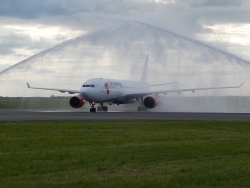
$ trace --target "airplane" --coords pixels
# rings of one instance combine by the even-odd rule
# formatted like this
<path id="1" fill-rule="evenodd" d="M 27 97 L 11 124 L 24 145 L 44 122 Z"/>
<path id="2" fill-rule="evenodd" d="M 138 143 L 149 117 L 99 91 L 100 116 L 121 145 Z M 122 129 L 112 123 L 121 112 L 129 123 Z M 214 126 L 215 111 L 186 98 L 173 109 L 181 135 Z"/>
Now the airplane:
<path id="1" fill-rule="evenodd" d="M 97 111 L 101 111 L 108 112 L 108 107 L 103 105 L 104 103 L 115 104 L 129 104 L 137 101 L 141 104 L 138 107 L 138 111 L 146 111 L 149 109 L 155 108 L 159 102 L 157 97 L 161 94 L 165 95 L 168 93 L 179 93 L 189 91 L 194 92 L 200 90 L 226 89 L 231 88 L 240 88 L 244 83 L 238 86 L 212 87 L 181 89 L 165 90 L 153 91 L 149 91 L 150 87 L 177 83 L 179 82 L 166 83 L 150 85 L 147 83 L 148 61 L 148 55 L 147 55 L 142 72 L 141 77 L 139 81 L 134 81 L 114 79 L 94 78 L 85 81 L 79 90 L 49 88 L 31 87 L 27 81 L 27 87 L 30 89 L 34 89 L 49 90 L 58 91 L 64 93 L 66 92 L 70 94 L 79 94 L 72 97 L 69 101 L 70 106 L 74 108 L 79 108 L 83 106 L 87 101 L 90 105 L 90 112 L 96 113 L 95 104 L 99 103 L 100 104 L 97 108 Z"/>

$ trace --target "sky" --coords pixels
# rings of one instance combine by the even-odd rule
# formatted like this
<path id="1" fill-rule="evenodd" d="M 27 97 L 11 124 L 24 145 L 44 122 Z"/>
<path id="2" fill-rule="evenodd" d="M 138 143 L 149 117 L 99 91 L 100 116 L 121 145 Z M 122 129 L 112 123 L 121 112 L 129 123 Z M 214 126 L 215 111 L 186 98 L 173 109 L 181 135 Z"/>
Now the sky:
<path id="1" fill-rule="evenodd" d="M 31 56 L 65 41 L 87 33 L 92 30 L 107 24 L 106 18 L 117 18 L 135 20 L 140 21 L 169 30 L 182 35 L 199 40 L 223 50 L 227 51 L 250 61 L 250 0 L 244 0 L 164 0 L 74 0 L 70 1 L 66 0 L 52 0 L 48 1 L 38 0 L 0 0 L 0 71 Z"/>
<path id="2" fill-rule="evenodd" d="M 250 61 L 250 15 L 250 0 L 185 0 L 90 0 L 52 0 L 48 1 L 36 0 L 0 0 L 0 72 L 20 62 L 33 56 L 42 59 L 36 66 L 29 80 L 38 78 L 36 83 L 42 85 L 45 79 L 45 73 L 55 74 L 56 66 L 62 67 L 62 64 L 44 62 L 52 58 L 56 58 L 60 59 L 61 55 L 56 54 L 57 49 L 64 45 L 64 41 L 73 41 L 60 53 L 67 53 L 67 50 L 75 47 L 72 45 L 80 42 L 74 38 L 80 37 L 80 40 L 87 41 L 90 43 L 94 41 L 93 37 L 101 37 L 94 32 L 109 26 L 115 25 L 119 22 L 134 21 L 175 33 L 179 35 L 200 41 L 214 48 L 228 52 L 246 61 Z M 178 64 L 178 71 L 175 66 L 172 72 L 177 71 L 173 77 L 175 82 L 181 76 L 184 81 L 188 75 L 193 84 L 197 79 L 193 75 L 197 73 L 195 70 L 188 72 L 189 67 L 184 64 Z M 60 76 L 69 72 L 79 81 L 83 67 L 78 67 L 78 70 L 61 69 L 56 73 Z M 212 66 L 203 71 L 213 76 L 215 81 L 211 81 L 209 84 L 218 84 L 221 74 L 222 69 L 217 70 L 216 76 L 214 76 L 215 69 Z M 85 46 L 78 45 L 79 49 L 85 49 L 86 53 L 94 53 L 96 49 L 105 51 L 106 46 L 100 44 L 98 47 L 85 45 Z M 109 57 L 100 57 L 97 61 L 111 62 L 110 58 L 116 58 L 120 61 L 121 59 L 114 56 L 118 51 L 116 49 L 105 52 L 109 53 Z M 127 38 L 120 30 L 111 40 L 113 45 Z M 61 78 L 57 77 L 57 81 L 53 82 L 51 87 L 59 84 L 60 79 L 64 81 L 61 86 L 66 84 L 72 86 L 68 78 Z M 34 56 L 49 49 L 54 49 L 52 55 L 47 57 L 39 56 Z M 134 26 L 128 29 L 132 34 L 136 27 L 139 34 L 145 31 L 140 31 L 145 25 L 141 27 Z M 153 77 L 163 68 L 159 66 L 155 68 Z M 121 75 L 126 71 L 121 72 L 113 71 L 115 77 Z M 201 61 L 210 61 L 209 56 L 203 56 Z M 137 54 L 140 62 L 144 57 L 145 54 Z M 131 53 L 137 50 L 137 45 L 132 45 Z M 154 34 L 155 30 L 150 33 L 144 32 L 145 36 Z M 8 92 L 15 96 L 19 92 L 13 91 Z M 238 72 L 234 72 L 230 77 L 237 76 Z M 192 50 L 192 54 L 197 50 L 198 46 Z M 55 66 L 50 71 L 48 65 Z M 232 67 L 226 71 L 232 73 Z M 87 72 L 85 76 L 91 75 L 91 72 Z M 171 76 L 171 65 L 168 72 Z M 110 42 L 100 38 L 107 44 Z M 100 75 L 97 69 L 95 75 Z M 160 51 L 161 46 L 155 47 Z M 38 77 L 44 79 L 39 82 Z M 244 78 L 239 78 L 240 81 L 244 81 Z M 117 47 L 122 48 L 121 43 Z M 93 51 L 87 51 L 92 47 Z M 200 54 L 206 55 L 206 51 Z M 10 83 L 4 83 L 10 87 Z M 8 95 L 3 92 L 2 96 Z M 123 26 L 119 28 L 125 28 L 128 26 Z M 33 66 L 31 64 L 23 67 Z M 188 44 L 188 47 L 195 46 Z M 153 61 L 151 56 L 149 61 Z M 111 75 L 108 71 L 106 75 Z M 46 79 L 51 80 L 51 76 Z M 42 67 L 43 64 L 48 67 Z M 132 68 L 130 72 L 134 73 Z M 110 69 L 109 65 L 106 69 Z M 160 32 L 156 31 L 161 36 Z M 185 53 L 183 56 L 185 60 Z M 87 37 L 81 37 L 87 35 Z"/>

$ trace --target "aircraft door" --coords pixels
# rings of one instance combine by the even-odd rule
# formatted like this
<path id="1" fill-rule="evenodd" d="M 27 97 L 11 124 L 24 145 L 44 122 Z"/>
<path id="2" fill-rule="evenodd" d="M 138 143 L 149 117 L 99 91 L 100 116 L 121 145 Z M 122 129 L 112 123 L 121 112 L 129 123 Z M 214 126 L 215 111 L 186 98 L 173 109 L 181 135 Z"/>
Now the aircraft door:
<path id="1" fill-rule="evenodd" d="M 99 85 L 101 93 L 105 93 L 105 89 L 106 90 L 104 86 L 103 80 L 101 79 L 99 79 Z"/>

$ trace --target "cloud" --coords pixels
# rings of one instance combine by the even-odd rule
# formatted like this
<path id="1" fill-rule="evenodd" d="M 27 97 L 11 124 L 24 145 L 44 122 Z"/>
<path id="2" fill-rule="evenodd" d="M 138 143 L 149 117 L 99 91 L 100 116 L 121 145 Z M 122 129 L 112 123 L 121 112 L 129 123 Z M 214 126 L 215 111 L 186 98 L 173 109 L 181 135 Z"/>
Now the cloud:
<path id="1" fill-rule="evenodd" d="M 241 0 L 237 1 L 231 0 L 223 0 L 219 1 L 213 0 L 203 0 L 199 1 L 191 0 L 186 0 L 164 1 L 168 3 L 162 3 L 154 1 L 137 0 L 137 1 L 128 0 L 122 1 L 118 0 L 86 0 L 80 1 L 74 0 L 70 1 L 66 0 L 53 0 L 49 1 L 35 0 L 21 0 L 17 1 L 13 0 L 2 0 L 0 3 L 0 16 L 19 18 L 38 21 L 44 24 L 51 24 L 62 25 L 74 28 L 80 28 L 91 29 L 95 27 L 99 24 L 104 25 L 106 21 L 100 17 L 108 17 L 125 18 L 139 20 L 145 22 L 149 22 L 153 25 L 160 25 L 165 28 L 181 34 L 185 34 L 190 37 L 199 32 L 206 32 L 209 30 L 203 29 L 203 24 L 215 24 L 223 22 L 249 22 L 250 17 L 249 4 L 247 0 Z"/>
<path id="2" fill-rule="evenodd" d="M 52 16 L 59 15 L 67 13 L 67 8 L 62 5 L 64 4 L 60 3 L 59 5 L 58 1 L 50 1 L 32 0 L 28 1 L 22 0 L 17 1 L 13 0 L 1 0 L 0 3 L 0 14 L 4 16 L 17 17 L 19 17 L 27 19 L 33 19 L 39 17 L 43 15 L 48 15 Z"/>
<path id="3" fill-rule="evenodd" d="M 5 63 L 0 62 L 0 70 L 3 70 L 9 67 L 9 65 L 7 64 L 3 64 Z"/>
<path id="4" fill-rule="evenodd" d="M 12 48 L 26 47 L 29 46 L 32 48 L 34 48 L 33 44 L 31 47 L 30 41 L 32 41 L 30 37 L 29 36 L 24 34 L 20 35 L 18 35 L 14 33 L 10 33 L 10 34 L 3 36 L 2 40 L 1 38 L 1 43 L 0 47 L 5 49 Z M 26 42 L 26 46 L 25 44 Z"/>
<path id="5" fill-rule="evenodd" d="M 30 1 L 22 0 L 17 1 L 13 0 L 0 0 L 0 15 L 8 16 L 13 17 L 21 17 L 27 19 L 34 19 L 45 15 L 47 16 L 70 15 L 76 14 L 80 12 L 89 13 L 97 13 L 116 14 L 120 14 L 121 12 L 125 12 L 134 10 L 137 11 L 140 3 L 131 1 L 102 0 L 92 0 L 94 1 L 85 0 L 81 1 L 75 0 L 70 1 L 66 0 L 53 0 L 49 1 L 37 0 L 28 0 Z"/>
<path id="6" fill-rule="evenodd" d="M 214 25 L 220 23 L 249 23 L 250 19 L 250 10 L 249 12 L 250 6 L 250 2 L 246 0 L 241 0 L 237 1 L 231 0 L 219 0 L 221 1 L 213 0 L 203 0 L 197 1 L 192 0 L 188 1 L 185 1 L 185 4 L 188 10 L 189 11 L 193 11 L 193 15 L 201 22 L 199 23 L 204 23 L 209 22 L 209 24 L 213 24 Z"/>
<path id="7" fill-rule="evenodd" d="M 197 1 L 193 0 L 188 0 L 190 1 L 184 1 L 187 3 L 191 5 L 191 6 L 198 7 L 212 7 L 212 8 L 216 7 L 220 7 L 224 8 L 229 7 L 241 7 L 246 3 L 248 2 L 245 0 L 236 0 L 238 1 L 232 0 L 201 0 Z"/>
<path id="8" fill-rule="evenodd" d="M 54 20 L 54 24 L 50 22 L 51 25 L 47 25 L 40 21 L 30 20 L 26 20 L 18 18 L 0 17 L 0 58 L 2 63 L 9 64 L 9 66 L 13 65 L 13 64 L 18 62 L 31 56 L 58 44 L 64 41 L 69 39 L 74 38 L 84 33 L 81 29 L 72 29 L 65 26 L 60 26 L 59 20 Z M 3 69 L 3 65 L 0 69 L 1 72 Z"/>

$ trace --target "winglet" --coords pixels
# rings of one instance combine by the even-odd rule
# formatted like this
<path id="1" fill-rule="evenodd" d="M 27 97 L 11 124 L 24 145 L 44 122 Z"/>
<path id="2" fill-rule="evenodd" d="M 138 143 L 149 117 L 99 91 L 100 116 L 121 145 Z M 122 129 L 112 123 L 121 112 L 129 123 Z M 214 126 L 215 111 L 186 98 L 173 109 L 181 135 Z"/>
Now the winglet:
<path id="1" fill-rule="evenodd" d="M 245 81 L 239 86 L 240 88 L 245 82 Z"/>
<path id="2" fill-rule="evenodd" d="M 27 83 L 27 88 L 30 88 L 30 86 L 28 82 Z"/>

